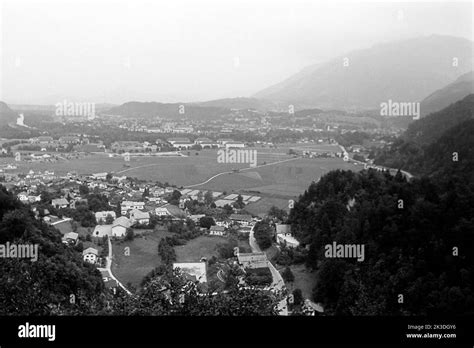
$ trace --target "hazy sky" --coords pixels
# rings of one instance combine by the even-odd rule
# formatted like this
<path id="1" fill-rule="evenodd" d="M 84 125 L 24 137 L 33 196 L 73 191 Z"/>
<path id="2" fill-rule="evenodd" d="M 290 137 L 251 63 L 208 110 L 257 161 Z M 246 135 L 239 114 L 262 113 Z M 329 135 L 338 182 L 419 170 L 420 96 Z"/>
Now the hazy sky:
<path id="1" fill-rule="evenodd" d="M 304 67 L 342 54 L 353 49 L 364 48 L 379 42 L 435 34 L 453 35 L 472 39 L 472 2 L 430 2 L 405 3 L 376 1 L 363 3 L 335 1 L 267 0 L 74 0 L 1 0 L 1 31 L 0 100 L 13 104 L 52 104 L 63 100 L 120 103 L 132 100 L 147 101 L 193 101 L 250 95 L 293 74 Z"/>

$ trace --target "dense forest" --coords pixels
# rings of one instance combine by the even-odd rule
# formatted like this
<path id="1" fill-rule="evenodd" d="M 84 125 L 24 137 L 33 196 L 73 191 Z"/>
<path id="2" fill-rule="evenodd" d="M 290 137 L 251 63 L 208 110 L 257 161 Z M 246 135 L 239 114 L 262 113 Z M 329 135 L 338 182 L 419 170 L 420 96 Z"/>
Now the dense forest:
<path id="1" fill-rule="evenodd" d="M 18 258 L 0 258 L 0 315 L 14 314 L 31 315 L 55 314 L 79 305 L 86 315 L 92 309 L 81 305 L 84 303 L 97 302 L 104 293 L 104 284 L 99 273 L 94 267 L 83 262 L 81 253 L 64 245 L 61 241 L 62 234 L 54 228 L 35 218 L 31 211 L 8 192 L 0 185 L 0 244 L 38 244 L 38 261 Z"/>
<path id="2" fill-rule="evenodd" d="M 474 106 L 474 95 L 463 100 L 414 124 L 398 142 L 379 157 L 379 162 L 407 170 L 419 175 L 408 181 L 400 172 L 394 176 L 386 172 L 367 170 L 356 173 L 349 171 L 334 171 L 327 174 L 317 183 L 313 183 L 299 199 L 290 213 L 289 220 L 298 239 L 309 248 L 306 264 L 316 270 L 317 283 L 313 291 L 314 300 L 323 304 L 327 314 L 357 315 L 418 315 L 474 313 L 474 186 L 473 147 L 474 121 L 472 117 Z M 365 245 L 365 257 L 363 263 L 354 258 L 328 258 L 325 254 L 325 246 L 334 242 L 341 244 Z"/>
<path id="3" fill-rule="evenodd" d="M 472 173 L 474 157 L 473 151 L 474 109 L 474 95 L 472 94 L 438 112 L 429 115 L 411 124 L 405 133 L 389 147 L 382 150 L 375 154 L 375 163 L 389 167 L 402 169 L 418 175 L 432 175 L 436 173 L 453 174 L 452 169 L 459 174 L 466 172 Z M 459 160 L 453 159 L 455 151 Z M 458 166 L 463 168 L 452 167 L 453 162 Z"/>

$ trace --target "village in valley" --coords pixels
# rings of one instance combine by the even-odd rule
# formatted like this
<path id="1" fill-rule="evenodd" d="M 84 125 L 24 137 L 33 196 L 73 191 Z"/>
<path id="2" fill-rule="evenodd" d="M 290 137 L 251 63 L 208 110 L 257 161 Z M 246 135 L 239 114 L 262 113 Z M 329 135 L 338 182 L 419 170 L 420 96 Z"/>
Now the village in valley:
<path id="1" fill-rule="evenodd" d="M 285 224 L 286 212 L 274 207 L 269 215 L 263 214 L 259 217 L 245 213 L 245 204 L 258 201 L 262 197 L 188 188 L 178 188 L 106 173 L 82 175 L 72 172 L 64 176 L 56 175 L 53 171 L 35 172 L 31 169 L 28 174 L 10 181 L 13 190 L 23 204 L 30 204 L 35 217 L 61 231 L 63 243 L 68 247 L 81 251 L 84 262 L 95 265 L 102 275 L 106 288 L 115 293 L 118 286 L 129 293 L 139 285 L 137 276 L 143 277 L 156 267 L 167 265 L 182 272 L 192 281 L 199 284 L 202 291 L 226 291 L 226 273 L 237 267 L 240 271 L 238 278 L 242 284 L 260 287 L 264 290 L 286 291 L 279 305 L 280 314 L 285 315 L 295 309 L 311 316 L 323 309 L 299 292 L 299 299 L 292 294 L 294 277 L 289 267 L 283 267 L 271 259 L 283 250 L 286 255 L 290 249 L 300 253 L 307 252 L 291 234 L 291 225 Z M 140 253 L 154 254 L 147 248 L 142 248 L 145 243 L 155 246 L 154 258 Z M 189 248 L 196 244 L 197 250 L 175 252 L 173 248 L 178 249 Z M 268 239 L 263 243 L 266 250 L 262 251 L 258 238 Z M 254 235 L 256 229 L 264 232 L 262 238 Z"/>
<path id="2" fill-rule="evenodd" d="M 314 315 L 324 311 L 321 305 L 312 301 L 312 292 L 315 285 L 315 270 L 304 265 L 310 246 L 299 243 L 287 219 L 299 195 L 313 182 L 332 169 L 360 170 L 372 164 L 375 149 L 389 142 L 398 130 L 389 128 L 373 129 L 370 124 L 361 123 L 357 116 L 348 123 L 327 122 L 319 110 L 298 115 L 281 112 L 269 118 L 266 113 L 243 109 L 230 111 L 213 120 L 190 118 L 188 114 L 170 117 L 129 117 L 101 112 L 97 115 L 77 115 L 61 114 L 49 119 L 50 110 L 43 112 L 37 129 L 27 126 L 22 113 L 11 127 L 30 128 L 34 137 L 1 141 L 0 176 L 9 190 L 23 203 L 30 206 L 36 218 L 54 227 L 61 233 L 64 245 L 81 253 L 84 262 L 94 265 L 101 274 L 106 288 L 115 294 L 119 288 L 129 294 L 139 289 L 150 275 L 172 269 L 185 276 L 203 292 L 216 294 L 226 292 L 233 280 L 243 287 L 254 287 L 274 293 L 278 304 L 277 312 L 281 315 L 301 314 Z M 367 132 L 362 138 L 357 129 L 363 129 Z"/>

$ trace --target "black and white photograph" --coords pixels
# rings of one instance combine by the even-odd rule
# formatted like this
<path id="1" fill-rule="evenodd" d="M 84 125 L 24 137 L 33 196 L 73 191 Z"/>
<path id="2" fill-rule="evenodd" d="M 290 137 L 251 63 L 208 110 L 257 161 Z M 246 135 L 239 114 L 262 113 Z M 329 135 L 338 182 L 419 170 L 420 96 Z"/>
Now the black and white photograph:
<path id="1" fill-rule="evenodd" d="M 474 85 L 473 1 L 203 0 L 0 0 L 0 347 L 61 344 L 140 345 L 157 343 L 215 345 L 254 343 L 260 345 L 338 344 L 473 345 L 474 335 Z"/>

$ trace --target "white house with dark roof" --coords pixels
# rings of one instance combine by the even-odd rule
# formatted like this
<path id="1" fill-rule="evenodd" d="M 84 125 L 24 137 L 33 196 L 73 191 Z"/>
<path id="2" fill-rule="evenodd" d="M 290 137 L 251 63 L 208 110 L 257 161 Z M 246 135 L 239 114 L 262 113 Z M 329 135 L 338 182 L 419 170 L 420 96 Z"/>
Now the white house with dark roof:
<path id="1" fill-rule="evenodd" d="M 98 250 L 94 248 L 90 247 L 83 251 L 83 260 L 86 262 L 93 264 L 97 263 L 98 257 Z"/>

